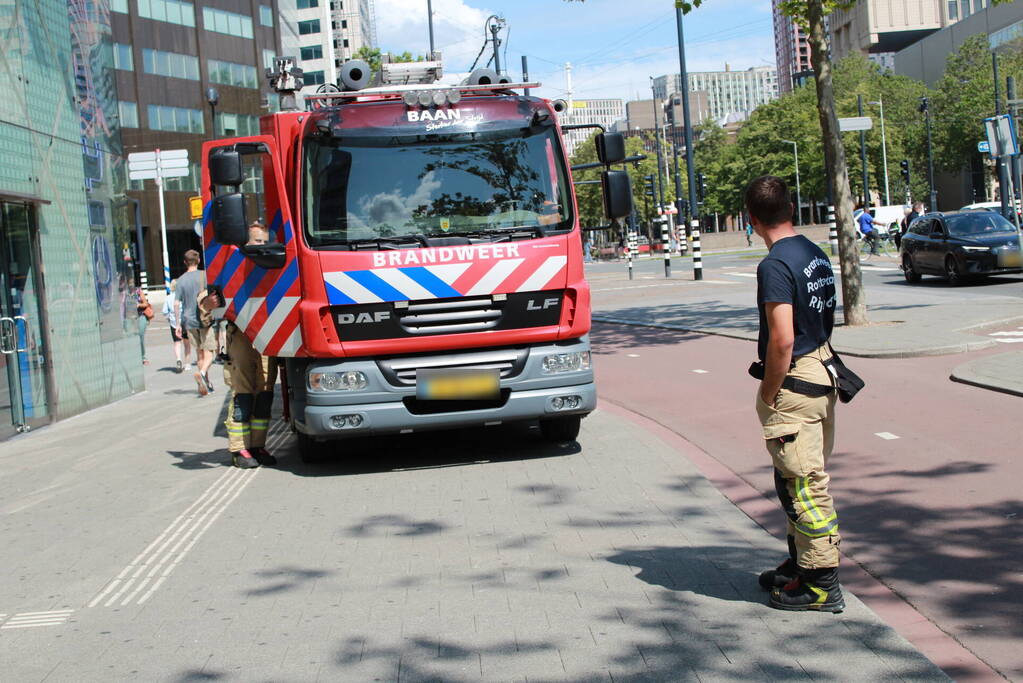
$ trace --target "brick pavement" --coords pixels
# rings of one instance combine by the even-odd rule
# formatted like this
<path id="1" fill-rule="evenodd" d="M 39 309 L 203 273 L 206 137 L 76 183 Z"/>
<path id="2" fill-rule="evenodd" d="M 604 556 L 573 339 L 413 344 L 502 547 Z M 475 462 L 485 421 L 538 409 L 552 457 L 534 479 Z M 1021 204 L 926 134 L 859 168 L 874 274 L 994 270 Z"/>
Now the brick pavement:
<path id="1" fill-rule="evenodd" d="M 547 446 L 534 429 L 516 426 L 354 443 L 344 458 L 316 467 L 301 465 L 288 440 L 281 449 L 281 466 L 230 481 L 216 414 L 223 396 L 201 400 L 189 396 L 190 379 L 153 369 L 148 374 L 150 392 L 7 444 L 0 456 L 0 472 L 9 488 L 0 534 L 12 580 L 0 585 L 0 614 L 73 608 L 66 624 L 0 631 L 0 656 L 6 680 L 453 680 L 947 680 L 944 675 L 851 595 L 843 615 L 785 614 L 768 609 L 755 583 L 756 571 L 777 562 L 781 545 L 726 500 L 680 452 L 616 415 L 600 410 L 585 422 L 579 445 Z M 143 552 L 161 552 L 194 531 L 174 531 L 177 518 L 205 530 L 149 599 L 87 604 Z"/>

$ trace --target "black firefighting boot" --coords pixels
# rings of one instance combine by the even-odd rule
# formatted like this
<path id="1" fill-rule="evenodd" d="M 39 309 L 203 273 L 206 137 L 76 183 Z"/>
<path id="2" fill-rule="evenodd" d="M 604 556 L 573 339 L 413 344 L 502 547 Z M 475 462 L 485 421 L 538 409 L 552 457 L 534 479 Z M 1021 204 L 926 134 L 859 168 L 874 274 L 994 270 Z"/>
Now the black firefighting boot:
<path id="1" fill-rule="evenodd" d="M 770 596 L 770 606 L 777 609 L 792 611 L 821 611 L 837 613 L 844 610 L 845 604 L 838 578 L 837 568 L 800 569 L 800 574 L 791 582 L 782 588 L 773 589 Z"/>
<path id="2" fill-rule="evenodd" d="M 789 557 L 780 565 L 776 569 L 763 571 L 759 576 L 759 584 L 765 590 L 769 590 L 782 587 L 791 582 L 798 575 L 798 566 L 796 562 L 796 556 L 795 539 L 790 534 L 787 538 L 789 553 Z"/>

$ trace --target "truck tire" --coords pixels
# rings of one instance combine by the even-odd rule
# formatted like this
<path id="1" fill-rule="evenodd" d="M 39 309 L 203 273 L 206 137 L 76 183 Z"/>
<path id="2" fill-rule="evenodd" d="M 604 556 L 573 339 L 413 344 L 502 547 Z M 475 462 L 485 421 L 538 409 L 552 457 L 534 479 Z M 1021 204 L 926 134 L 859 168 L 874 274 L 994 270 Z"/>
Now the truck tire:
<path id="1" fill-rule="evenodd" d="M 301 432 L 296 432 L 299 457 L 302 462 L 308 464 L 313 464 L 323 462 L 326 457 L 327 450 L 324 444 Z"/>
<path id="2" fill-rule="evenodd" d="M 543 437 L 550 442 L 561 443 L 573 441 L 577 438 L 580 431 L 581 423 L 581 415 L 571 415 L 562 417 L 545 419 L 540 420 L 540 430 Z"/>

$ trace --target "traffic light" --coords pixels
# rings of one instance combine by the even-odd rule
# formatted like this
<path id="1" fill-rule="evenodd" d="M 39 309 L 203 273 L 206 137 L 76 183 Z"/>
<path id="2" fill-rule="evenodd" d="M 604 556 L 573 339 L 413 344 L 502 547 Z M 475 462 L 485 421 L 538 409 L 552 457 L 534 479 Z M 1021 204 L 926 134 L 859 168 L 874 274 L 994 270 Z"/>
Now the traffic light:
<path id="1" fill-rule="evenodd" d="M 643 177 L 645 194 L 652 197 L 655 196 L 655 192 L 654 177 L 651 173 Z"/>
<path id="2" fill-rule="evenodd" d="M 664 108 L 665 120 L 669 125 L 674 126 L 674 107 L 671 98 L 664 103 Z"/>
<path id="3" fill-rule="evenodd" d="M 705 177 L 702 173 L 697 173 L 696 178 L 697 183 L 696 187 L 698 199 L 701 204 L 706 200 L 707 187 Z"/>
<path id="4" fill-rule="evenodd" d="M 910 171 L 910 163 L 908 159 L 904 159 L 900 162 L 901 170 L 901 174 L 904 181 L 907 186 L 910 185 L 911 174 Z"/>

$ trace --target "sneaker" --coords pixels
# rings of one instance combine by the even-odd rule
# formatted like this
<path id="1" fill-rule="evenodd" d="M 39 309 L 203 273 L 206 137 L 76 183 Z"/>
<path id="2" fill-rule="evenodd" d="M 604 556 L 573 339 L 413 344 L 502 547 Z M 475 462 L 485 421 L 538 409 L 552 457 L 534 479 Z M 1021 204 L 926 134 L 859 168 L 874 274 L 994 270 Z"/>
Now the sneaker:
<path id="1" fill-rule="evenodd" d="M 177 374 L 181 374 L 183 372 L 184 368 L 182 363 L 180 360 L 176 361 L 176 372 Z"/>
<path id="2" fill-rule="evenodd" d="M 798 568 L 795 562 L 791 558 L 787 558 L 784 562 L 775 569 L 771 570 L 767 570 L 761 573 L 758 580 L 761 587 L 766 590 L 770 590 L 783 587 L 793 581 L 798 576 Z"/>
<path id="3" fill-rule="evenodd" d="M 193 374 L 197 384 L 198 392 L 200 396 L 205 396 L 209 393 L 209 389 L 205 381 L 202 373 L 197 371 Z"/>
<path id="4" fill-rule="evenodd" d="M 819 611 L 837 613 L 844 611 L 845 603 L 837 576 L 837 570 L 811 570 L 806 572 L 809 576 L 798 576 L 782 588 L 774 588 L 771 593 L 769 603 L 772 608 L 788 611 Z"/>
<path id="5" fill-rule="evenodd" d="M 232 453 L 232 462 L 233 466 L 246 469 L 259 467 L 259 463 L 248 450 L 244 449 L 240 451 Z"/>
<path id="6" fill-rule="evenodd" d="M 208 392 L 213 392 L 214 388 L 211 381 L 206 373 L 201 373 L 202 378 L 206 386 Z"/>
<path id="7" fill-rule="evenodd" d="M 190 363 L 185 363 L 183 366 L 183 371 L 190 372 L 192 369 L 192 364 Z"/>
<path id="8" fill-rule="evenodd" d="M 249 451 L 259 464 L 265 466 L 272 466 L 277 464 L 277 459 L 264 447 L 254 447 L 249 449 Z"/>

